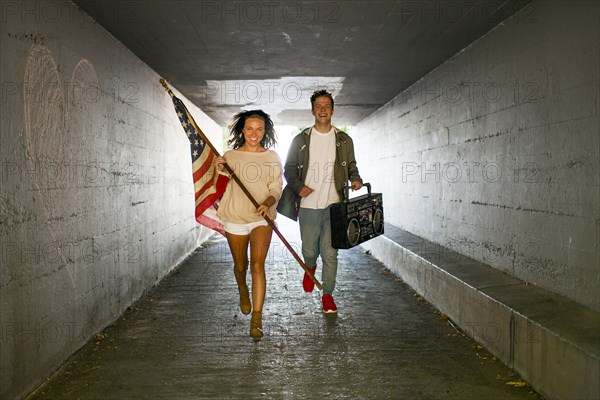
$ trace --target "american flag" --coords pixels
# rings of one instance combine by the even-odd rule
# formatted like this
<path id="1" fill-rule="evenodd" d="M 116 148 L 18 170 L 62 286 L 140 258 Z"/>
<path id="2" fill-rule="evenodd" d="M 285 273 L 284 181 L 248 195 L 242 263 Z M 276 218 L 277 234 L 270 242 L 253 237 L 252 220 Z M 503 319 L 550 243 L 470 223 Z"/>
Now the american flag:
<path id="1" fill-rule="evenodd" d="M 230 177 L 216 173 L 214 165 L 215 158 L 219 156 L 213 148 L 204 134 L 196 124 L 193 118 L 182 101 L 171 91 L 162 79 L 161 82 L 171 97 L 178 117 L 184 130 L 188 137 L 190 144 L 190 148 L 192 160 L 192 167 L 195 195 L 195 217 L 197 222 L 224 235 L 225 235 L 222 223 L 216 213 L 218 207 L 217 202 L 223 194 Z"/>

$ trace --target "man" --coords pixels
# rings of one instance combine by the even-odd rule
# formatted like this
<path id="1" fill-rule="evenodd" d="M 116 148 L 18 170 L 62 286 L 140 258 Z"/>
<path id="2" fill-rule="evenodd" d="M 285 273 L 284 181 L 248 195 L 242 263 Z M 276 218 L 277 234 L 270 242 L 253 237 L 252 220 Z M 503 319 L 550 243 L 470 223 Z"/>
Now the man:
<path id="1" fill-rule="evenodd" d="M 303 257 L 306 265 L 314 275 L 317 267 L 317 258 L 321 256 L 323 266 L 322 272 L 323 294 L 322 299 L 323 313 L 337 313 L 337 308 L 332 295 L 335 286 L 337 271 L 337 251 L 331 244 L 330 205 L 340 201 L 340 194 L 346 190 L 350 180 L 352 191 L 362 188 L 362 181 L 355 161 L 353 142 L 349 135 L 330 124 L 334 111 L 334 101 L 332 95 L 324 90 L 314 91 L 310 99 L 315 122 L 313 126 L 305 129 L 292 140 L 284 168 L 284 175 L 290 188 L 301 197 L 298 215 L 301 235 Z M 306 272 L 303 279 L 303 287 L 306 292 L 313 292 L 314 284 Z"/>

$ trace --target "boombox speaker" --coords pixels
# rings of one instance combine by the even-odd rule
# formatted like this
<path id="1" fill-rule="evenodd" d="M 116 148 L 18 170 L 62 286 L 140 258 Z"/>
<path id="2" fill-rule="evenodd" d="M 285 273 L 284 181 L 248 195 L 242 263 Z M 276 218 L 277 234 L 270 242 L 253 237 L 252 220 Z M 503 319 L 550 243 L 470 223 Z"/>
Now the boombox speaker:
<path id="1" fill-rule="evenodd" d="M 368 194 L 359 196 L 351 199 L 348 198 L 348 189 L 345 190 L 345 197 L 341 202 L 330 205 L 330 213 L 332 236 L 332 246 L 337 249 L 348 249 L 384 233 L 384 221 L 382 193 L 371 193 L 371 187 L 369 183 L 364 183 L 368 190 Z"/>

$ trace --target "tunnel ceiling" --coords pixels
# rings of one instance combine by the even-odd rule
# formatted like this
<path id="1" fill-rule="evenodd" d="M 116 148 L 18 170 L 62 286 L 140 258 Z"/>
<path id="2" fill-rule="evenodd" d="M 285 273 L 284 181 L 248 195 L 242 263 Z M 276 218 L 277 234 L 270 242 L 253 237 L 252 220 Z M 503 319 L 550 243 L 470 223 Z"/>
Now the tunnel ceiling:
<path id="1" fill-rule="evenodd" d="M 221 125 L 228 124 L 232 115 L 243 109 L 261 108 L 270 113 L 276 123 L 303 126 L 311 123 L 309 96 L 315 88 L 326 88 L 334 93 L 336 104 L 334 123 L 341 126 L 353 125 L 386 103 L 399 93 L 527 4 L 530 0 L 354 1 L 190 1 L 121 0 L 117 1 L 75 0 L 76 4 L 166 80 Z M 424 93 L 433 97 L 441 88 L 427 87 Z"/>

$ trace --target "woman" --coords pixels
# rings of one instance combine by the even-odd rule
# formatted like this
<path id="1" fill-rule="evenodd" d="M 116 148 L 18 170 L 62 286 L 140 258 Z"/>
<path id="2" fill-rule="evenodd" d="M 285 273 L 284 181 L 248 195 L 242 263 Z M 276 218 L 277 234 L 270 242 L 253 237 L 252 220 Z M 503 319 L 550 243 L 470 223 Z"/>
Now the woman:
<path id="1" fill-rule="evenodd" d="M 234 263 L 234 272 L 240 295 L 240 310 L 247 315 L 252 311 L 250 327 L 250 335 L 257 339 L 262 337 L 262 311 L 266 289 L 266 278 L 264 265 L 272 235 L 272 230 L 263 216 L 267 216 L 274 221 L 276 217 L 276 206 L 282 190 L 282 166 L 278 155 L 268 148 L 276 143 L 273 123 L 268 115 L 261 110 L 252 110 L 237 114 L 229 128 L 232 136 L 228 143 L 232 149 L 216 160 L 217 171 L 225 175 L 224 165 L 225 161 L 259 205 L 257 209 L 235 181 L 230 180 L 219 205 L 217 214 L 223 222 L 225 232 Z M 252 303 L 246 281 L 246 273 L 249 265 L 248 254 L 248 245 L 250 245 L 250 266 L 252 278 Z"/>

